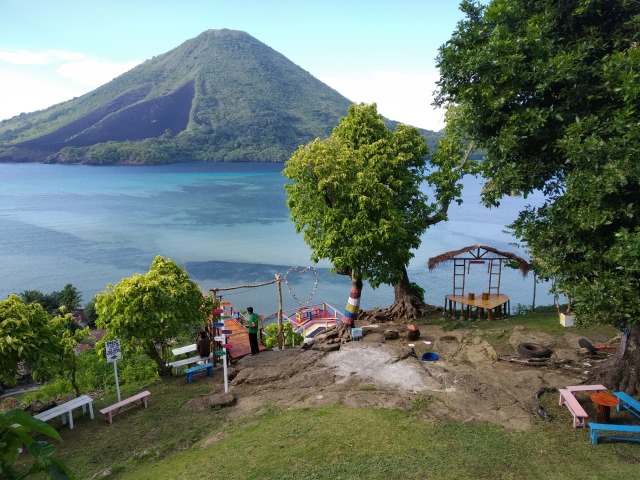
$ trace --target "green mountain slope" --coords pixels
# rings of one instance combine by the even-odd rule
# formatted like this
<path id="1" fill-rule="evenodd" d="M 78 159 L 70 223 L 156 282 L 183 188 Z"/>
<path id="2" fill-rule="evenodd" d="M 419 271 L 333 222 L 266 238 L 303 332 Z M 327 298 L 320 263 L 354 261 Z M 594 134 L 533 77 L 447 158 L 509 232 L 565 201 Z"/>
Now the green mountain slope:
<path id="1" fill-rule="evenodd" d="M 147 61 L 92 92 L 38 112 L 25 114 L 0 122 L 0 162 L 28 161 L 96 164 L 137 164 L 188 161 L 285 161 L 297 147 L 317 137 L 327 136 L 342 116 L 346 115 L 350 101 L 277 52 L 244 32 L 224 29 L 207 31 L 172 50 Z"/>

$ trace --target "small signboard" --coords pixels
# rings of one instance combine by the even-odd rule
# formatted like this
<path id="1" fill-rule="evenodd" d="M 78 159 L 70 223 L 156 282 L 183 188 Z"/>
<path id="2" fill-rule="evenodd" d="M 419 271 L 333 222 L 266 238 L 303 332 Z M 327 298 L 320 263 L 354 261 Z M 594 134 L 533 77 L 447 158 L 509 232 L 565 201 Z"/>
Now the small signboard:
<path id="1" fill-rule="evenodd" d="M 225 341 L 225 337 L 223 336 L 214 336 L 214 341 L 219 342 Z"/>
<path id="2" fill-rule="evenodd" d="M 214 324 L 213 322 L 213 327 L 218 328 L 220 328 L 224 327 L 224 323 L 222 322 L 215 322 Z"/>
<path id="3" fill-rule="evenodd" d="M 119 338 L 114 340 L 108 341 L 105 344 L 106 356 L 107 362 L 113 362 L 121 358 L 121 348 Z"/>
<path id="4" fill-rule="evenodd" d="M 233 333 L 232 330 L 225 329 L 221 331 L 222 334 L 227 335 L 231 335 Z"/>

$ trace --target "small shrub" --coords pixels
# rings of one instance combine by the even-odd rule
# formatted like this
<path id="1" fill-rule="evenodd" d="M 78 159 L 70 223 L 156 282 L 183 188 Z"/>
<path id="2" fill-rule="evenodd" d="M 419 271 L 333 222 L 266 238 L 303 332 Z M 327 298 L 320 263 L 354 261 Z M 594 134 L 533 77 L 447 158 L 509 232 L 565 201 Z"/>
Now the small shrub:
<path id="1" fill-rule="evenodd" d="M 411 282 L 410 284 L 412 292 L 415 295 L 424 303 L 425 299 L 425 290 L 416 283 L 415 282 Z"/>
<path id="2" fill-rule="evenodd" d="M 22 402 L 27 405 L 36 402 L 40 402 L 44 404 L 55 401 L 59 401 L 73 392 L 73 388 L 69 380 L 62 378 L 58 378 L 43 385 L 36 390 L 28 393 L 24 395 Z"/>
<path id="3" fill-rule="evenodd" d="M 531 306 L 521 304 L 517 304 L 513 309 L 512 311 L 512 315 L 526 315 L 532 312 L 533 311 Z"/>
<path id="4" fill-rule="evenodd" d="M 278 346 L 278 335 L 279 327 L 277 323 L 272 323 L 263 328 L 264 336 L 263 341 L 266 348 L 270 349 Z M 293 331 L 290 323 L 284 323 L 283 326 L 284 339 L 285 346 L 297 345 L 301 344 L 304 338 L 301 334 Z"/>

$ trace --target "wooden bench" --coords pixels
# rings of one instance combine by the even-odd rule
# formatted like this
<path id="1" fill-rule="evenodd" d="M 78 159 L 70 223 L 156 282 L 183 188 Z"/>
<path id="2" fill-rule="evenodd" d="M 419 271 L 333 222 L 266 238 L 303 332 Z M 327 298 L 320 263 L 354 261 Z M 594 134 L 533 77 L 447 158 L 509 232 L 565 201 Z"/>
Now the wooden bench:
<path id="1" fill-rule="evenodd" d="M 571 386 L 567 386 L 566 389 L 572 393 L 576 392 L 599 391 L 604 391 L 608 389 L 605 386 L 598 384 L 594 385 L 583 385 Z"/>
<path id="2" fill-rule="evenodd" d="M 123 407 L 129 404 L 132 404 L 138 401 L 146 408 L 148 407 L 148 402 L 147 398 L 150 394 L 150 391 L 144 391 L 140 393 L 122 400 L 114 404 L 104 408 L 99 411 L 105 416 L 105 420 L 112 424 L 113 420 L 113 416 L 121 412 Z"/>
<path id="3" fill-rule="evenodd" d="M 188 383 L 193 383 L 193 377 L 205 374 L 205 370 L 207 376 L 212 377 L 213 375 L 213 365 L 210 363 L 206 363 L 189 368 L 185 372 L 186 378 Z"/>
<path id="4" fill-rule="evenodd" d="M 91 419 L 94 419 L 94 415 L 92 405 L 92 399 L 85 395 L 76 398 L 45 411 L 38 413 L 33 417 L 43 421 L 46 421 L 61 415 L 63 424 L 65 424 L 68 416 L 70 429 L 73 429 L 73 410 L 82 407 L 83 411 L 83 415 L 86 413 L 87 405 L 89 410 Z"/>
<path id="5" fill-rule="evenodd" d="M 193 364 L 197 364 L 199 362 L 205 360 L 198 355 L 184 359 L 171 362 L 167 365 L 176 369 L 176 374 L 179 375 L 181 374 L 181 367 L 186 366 Z M 213 354 L 209 354 L 211 355 L 207 359 L 209 360 L 213 358 Z"/>
<path id="6" fill-rule="evenodd" d="M 620 402 L 617 407 L 617 410 L 624 409 L 628 410 L 629 412 L 639 418 L 640 418 L 640 401 L 636 400 L 624 392 L 618 391 L 620 392 L 613 392 Z"/>
<path id="7" fill-rule="evenodd" d="M 586 412 L 572 393 L 572 392 L 567 389 L 559 389 L 560 396 L 559 399 L 559 406 L 565 405 L 573 416 L 573 428 L 581 427 L 585 427 L 585 419 L 589 416 Z"/>
<path id="8" fill-rule="evenodd" d="M 612 435 L 599 435 L 599 432 L 604 431 L 616 432 L 640 435 L 640 426 L 632 425 L 604 424 L 598 423 L 589 423 L 590 430 L 590 436 L 592 444 L 597 445 L 599 438 L 625 441 L 640 442 L 640 437 Z"/>

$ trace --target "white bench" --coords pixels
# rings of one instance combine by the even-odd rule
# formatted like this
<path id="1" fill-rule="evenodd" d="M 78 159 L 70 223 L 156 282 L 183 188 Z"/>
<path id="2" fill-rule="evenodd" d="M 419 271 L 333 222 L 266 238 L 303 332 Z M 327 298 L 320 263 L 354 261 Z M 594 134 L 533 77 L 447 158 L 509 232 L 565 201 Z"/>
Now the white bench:
<path id="1" fill-rule="evenodd" d="M 569 389 L 559 389 L 560 396 L 559 399 L 559 406 L 565 405 L 573 416 L 573 428 L 581 427 L 585 427 L 585 419 L 589 416 Z"/>
<path id="2" fill-rule="evenodd" d="M 85 395 L 76 398 L 33 416 L 41 421 L 46 421 L 61 415 L 63 424 L 66 424 L 67 415 L 69 420 L 69 428 L 73 429 L 73 410 L 82 407 L 84 416 L 88 407 L 90 414 L 90 418 L 94 420 L 94 415 L 92 405 L 92 399 Z"/>
<path id="3" fill-rule="evenodd" d="M 195 343 L 181 347 L 179 347 L 172 349 L 172 353 L 176 356 L 192 352 L 197 350 L 197 345 Z"/>
<path id="4" fill-rule="evenodd" d="M 213 357 L 213 353 L 206 359 L 202 358 L 198 355 L 185 359 L 173 361 L 168 364 L 171 368 L 176 368 L 176 374 L 179 375 L 181 374 L 181 367 L 186 366 L 193 364 L 197 364 L 199 362 L 207 360 L 211 360 Z"/>
<path id="5" fill-rule="evenodd" d="M 147 398 L 151 393 L 148 391 L 144 391 L 140 393 L 122 400 L 114 404 L 104 408 L 99 411 L 105 416 L 105 420 L 112 424 L 113 420 L 113 415 L 120 413 L 122 408 L 126 405 L 134 403 L 138 401 L 146 408 L 148 407 L 148 402 Z"/>

